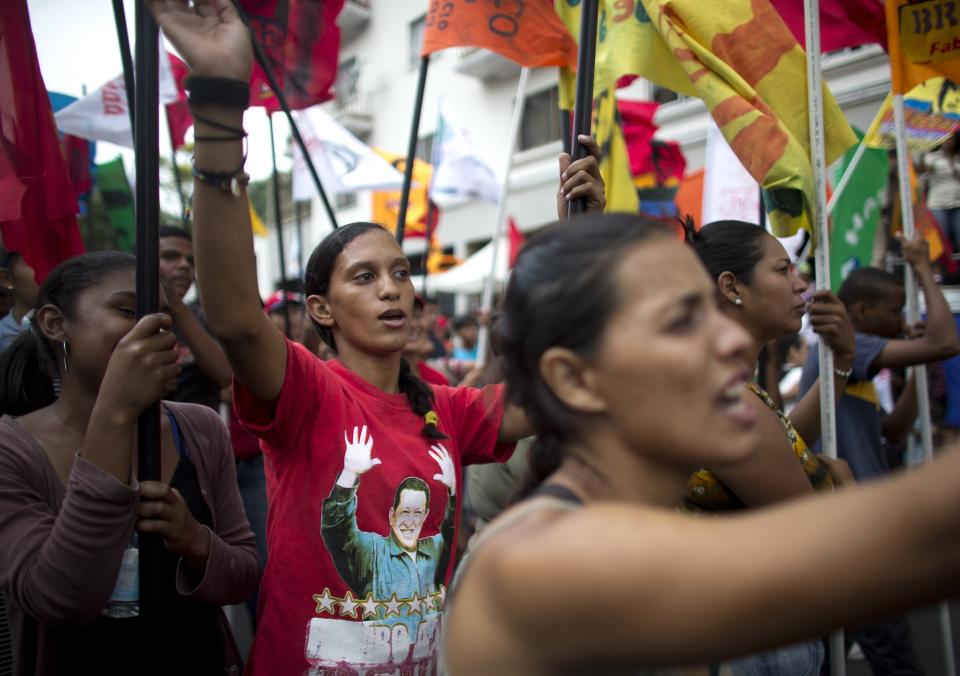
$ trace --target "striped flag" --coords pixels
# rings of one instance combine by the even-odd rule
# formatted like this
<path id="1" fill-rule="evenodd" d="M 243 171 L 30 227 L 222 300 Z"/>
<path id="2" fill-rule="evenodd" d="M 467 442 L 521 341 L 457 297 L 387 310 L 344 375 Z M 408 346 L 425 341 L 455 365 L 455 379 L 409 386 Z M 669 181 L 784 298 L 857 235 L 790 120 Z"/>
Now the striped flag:
<path id="1" fill-rule="evenodd" d="M 715 0 L 707 4 L 700 0 L 643 0 L 646 11 L 708 109 L 736 155 L 765 190 L 764 198 L 771 228 L 779 237 L 795 233 L 799 227 L 812 231 L 812 205 L 815 200 L 809 141 L 806 87 L 806 55 L 768 0 Z M 854 133 L 826 86 L 823 91 L 827 163 L 833 162 L 857 141 Z"/>

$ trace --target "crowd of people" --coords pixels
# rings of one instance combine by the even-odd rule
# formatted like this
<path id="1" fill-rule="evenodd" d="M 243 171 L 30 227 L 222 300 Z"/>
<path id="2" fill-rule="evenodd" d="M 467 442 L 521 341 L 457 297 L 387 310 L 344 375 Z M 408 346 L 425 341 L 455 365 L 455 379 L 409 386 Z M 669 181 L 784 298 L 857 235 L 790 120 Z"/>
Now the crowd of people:
<path id="1" fill-rule="evenodd" d="M 606 215 L 595 140 L 580 136 L 588 156 L 559 159 L 558 220 L 526 242 L 494 316 L 442 317 L 436 300 L 415 293 L 406 256 L 389 231 L 374 223 L 345 224 L 318 243 L 305 268 L 302 290 L 259 295 L 244 182 L 243 119 L 252 58 L 248 30 L 227 0 L 194 6 L 153 0 L 146 4 L 193 72 L 186 84 L 196 124 L 193 230 L 165 227 L 159 233 L 161 312 L 137 319 L 134 257 L 116 252 L 91 252 L 62 262 L 38 286 L 29 265 L 16 252 L 0 251 L 4 312 L 0 332 L 0 579 L 15 675 L 89 673 L 412 674 L 694 673 L 819 674 L 827 660 L 824 634 L 846 625 L 878 675 L 920 673 L 903 610 L 960 592 L 960 497 L 954 487 L 960 449 L 944 449 L 930 465 L 906 475 L 891 461 L 916 419 L 916 385 L 910 376 L 891 388 L 905 367 L 938 362 L 960 353 L 957 328 L 920 238 L 899 243 L 926 300 L 926 323 L 905 328 L 901 277 L 870 267 L 852 271 L 837 294 L 812 288 L 777 239 L 755 225 L 728 220 L 695 227 L 637 215 Z M 833 351 L 839 460 L 820 455 L 820 365 L 806 335 Z M 147 626 L 139 611 L 137 564 L 141 536 L 163 539 L 157 625 Z M 161 399 L 160 481 L 136 481 L 137 415 Z M 251 651 L 239 648 L 222 607 L 246 604 L 256 627 Z M 494 335 L 490 355 L 478 355 L 478 333 L 484 323 Z M 588 214 L 567 219 L 568 203 L 585 199 Z"/>

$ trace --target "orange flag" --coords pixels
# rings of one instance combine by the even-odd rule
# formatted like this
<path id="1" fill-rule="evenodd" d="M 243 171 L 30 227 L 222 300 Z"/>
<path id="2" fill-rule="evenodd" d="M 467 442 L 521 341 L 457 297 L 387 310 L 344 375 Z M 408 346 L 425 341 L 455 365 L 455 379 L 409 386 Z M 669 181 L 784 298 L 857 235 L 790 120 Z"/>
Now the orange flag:
<path id="1" fill-rule="evenodd" d="M 960 83 L 960 29 L 954 0 L 886 0 L 885 4 L 888 41 L 888 51 L 890 56 L 892 87 L 894 93 L 905 93 L 915 86 L 929 79 L 942 76 Z"/>
<path id="2" fill-rule="evenodd" d="M 475 47 L 489 49 L 525 67 L 561 66 L 577 67 L 577 45 L 554 9 L 552 0 L 515 0 L 509 3 L 469 0 L 447 0 L 443 2 L 431 2 L 426 17 L 421 55 L 425 56 L 449 47 Z"/>

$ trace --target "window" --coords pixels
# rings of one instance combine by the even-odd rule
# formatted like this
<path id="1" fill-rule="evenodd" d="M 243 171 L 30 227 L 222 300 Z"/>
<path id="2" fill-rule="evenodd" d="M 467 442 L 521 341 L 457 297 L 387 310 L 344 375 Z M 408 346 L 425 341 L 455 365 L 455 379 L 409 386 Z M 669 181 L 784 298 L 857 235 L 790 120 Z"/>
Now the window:
<path id="1" fill-rule="evenodd" d="M 409 23 L 409 62 L 411 68 L 418 68 L 421 58 L 420 53 L 422 45 L 426 18 L 425 14 Z"/>
<path id="2" fill-rule="evenodd" d="M 418 138 L 415 155 L 415 157 L 428 163 L 432 162 L 432 152 L 433 148 L 434 134 L 431 134 Z"/>
<path id="3" fill-rule="evenodd" d="M 335 87 L 336 97 L 336 102 L 342 105 L 353 99 L 357 94 L 359 78 L 359 66 L 356 56 L 351 56 L 340 63 L 338 69 Z"/>
<path id="4" fill-rule="evenodd" d="M 519 150 L 525 150 L 544 145 L 562 138 L 562 134 L 558 95 L 558 90 L 556 86 L 527 97 L 524 103 L 522 125 L 519 142 Z"/>
<path id="5" fill-rule="evenodd" d="M 342 209 L 354 206 L 357 204 L 357 194 L 354 192 L 349 192 L 343 193 L 336 194 L 334 200 L 336 209 Z"/>
<path id="6" fill-rule="evenodd" d="M 683 100 L 689 97 L 680 94 L 670 89 L 656 85 L 653 85 L 653 100 L 659 103 L 664 104 Z"/>

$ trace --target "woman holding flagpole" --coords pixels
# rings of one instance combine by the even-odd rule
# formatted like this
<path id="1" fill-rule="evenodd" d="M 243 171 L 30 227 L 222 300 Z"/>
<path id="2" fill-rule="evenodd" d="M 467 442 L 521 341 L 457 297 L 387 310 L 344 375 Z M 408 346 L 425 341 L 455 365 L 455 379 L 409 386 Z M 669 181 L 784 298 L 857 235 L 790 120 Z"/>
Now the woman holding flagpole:
<path id="1" fill-rule="evenodd" d="M 249 100 L 250 36 L 229 0 L 185 3 L 152 0 L 148 3 L 162 30 L 193 69 L 186 83 L 196 124 L 194 234 L 201 300 L 211 332 L 221 341 L 235 374 L 234 402 L 243 425 L 258 435 L 270 468 L 269 559 L 261 587 L 256 638 L 249 662 L 250 674 L 293 674 L 403 668 L 432 674 L 436 664 L 442 610 L 454 559 L 463 465 L 507 459 L 516 440 L 530 433 L 521 409 L 504 406 L 503 388 L 457 389 L 424 385 L 401 358 L 415 301 L 409 263 L 391 234 L 375 223 L 356 223 L 341 227 L 316 246 L 305 268 L 305 294 L 309 319 L 338 358 L 323 363 L 278 332 L 261 311 L 245 190 L 243 111 Z M 564 198 L 602 202 L 602 185 L 594 156 L 565 164 Z"/>
<path id="2" fill-rule="evenodd" d="M 691 250 L 659 223 L 639 216 L 588 216 L 551 226 L 531 238 L 517 260 L 496 325 L 511 401 L 525 409 L 538 436 L 532 452 L 541 483 L 531 496 L 493 521 L 472 544 L 448 600 L 444 645 L 446 672 L 452 675 L 592 673 L 654 673 L 660 665 L 689 665 L 741 655 L 816 636 L 847 622 L 960 592 L 960 501 L 953 478 L 960 469 L 960 449 L 953 448 L 931 466 L 899 479 L 721 519 L 691 518 L 676 512 L 693 468 L 751 463 L 763 438 L 758 413 L 744 384 L 752 375 L 753 338 L 718 306 L 716 287 Z"/>

